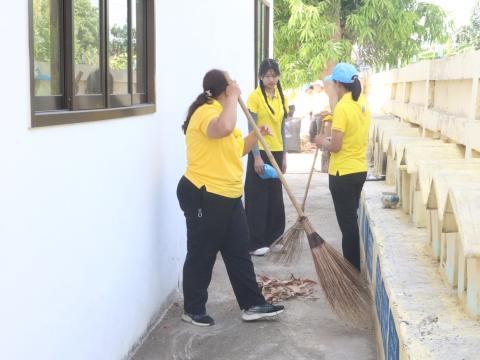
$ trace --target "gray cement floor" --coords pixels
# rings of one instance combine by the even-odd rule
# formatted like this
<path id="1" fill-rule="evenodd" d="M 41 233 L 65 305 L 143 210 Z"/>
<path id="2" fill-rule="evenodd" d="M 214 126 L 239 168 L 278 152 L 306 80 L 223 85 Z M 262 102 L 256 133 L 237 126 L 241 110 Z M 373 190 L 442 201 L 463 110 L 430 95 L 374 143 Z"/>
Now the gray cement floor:
<path id="1" fill-rule="evenodd" d="M 209 291 L 208 313 L 215 319 L 216 323 L 213 327 L 201 328 L 182 322 L 180 318 L 182 311 L 182 302 L 181 297 L 176 301 L 134 356 L 133 360 L 258 360 L 262 359 L 275 360 L 372 360 L 377 359 L 373 321 L 360 328 L 354 328 L 336 318 L 324 300 L 321 290 L 317 287 L 313 299 L 294 299 L 285 301 L 286 311 L 274 319 L 252 323 L 243 322 L 228 279 L 223 262 L 220 255 L 215 266 L 213 278 Z M 307 205 L 307 214 L 318 232 L 330 243 L 340 248 L 340 232 L 338 228 L 328 187 L 328 175 L 315 172 Z M 287 280 L 291 274 L 316 280 L 316 274 L 306 240 L 302 256 L 299 264 L 288 267 L 273 264 L 264 258 L 253 258 L 256 273 Z M 312 160 L 314 154 L 289 154 L 288 161 L 289 170 L 287 178 L 298 198 L 302 198 Z M 285 197 L 288 227 L 296 220 L 294 209 Z"/>

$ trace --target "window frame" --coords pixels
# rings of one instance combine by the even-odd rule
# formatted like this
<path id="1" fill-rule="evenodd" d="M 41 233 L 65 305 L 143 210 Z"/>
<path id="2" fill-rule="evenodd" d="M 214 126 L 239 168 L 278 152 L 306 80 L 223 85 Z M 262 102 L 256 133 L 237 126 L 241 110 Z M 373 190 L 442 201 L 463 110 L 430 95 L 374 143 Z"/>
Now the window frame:
<path id="1" fill-rule="evenodd" d="M 255 88 L 259 82 L 258 75 L 259 66 L 263 60 L 269 57 L 270 49 L 270 4 L 264 0 L 254 0 L 254 68 Z"/>
<path id="2" fill-rule="evenodd" d="M 60 0 L 61 16 L 60 46 L 61 82 L 63 91 L 63 95 L 47 96 L 35 96 L 34 26 L 33 17 L 33 0 L 29 0 L 29 45 L 30 67 L 30 92 L 31 128 L 121 118 L 154 113 L 156 110 L 155 97 L 155 21 L 154 0 L 144 0 L 144 20 L 143 29 L 145 36 L 143 52 L 145 69 L 144 73 L 145 93 L 136 93 L 132 83 L 133 76 L 132 57 L 132 11 L 128 11 L 128 86 L 129 94 L 109 94 L 107 85 L 106 74 L 109 69 L 108 58 L 108 10 L 108 0 L 99 0 L 100 8 L 100 62 L 101 80 L 104 85 L 104 93 L 100 95 L 74 95 L 73 90 L 75 75 L 74 71 L 73 26 L 74 17 L 73 10 L 73 0 Z M 135 0 L 126 0 L 130 10 Z M 113 104 L 118 105 L 126 104 L 127 106 L 108 107 Z M 97 106 L 103 102 L 103 107 Z"/>

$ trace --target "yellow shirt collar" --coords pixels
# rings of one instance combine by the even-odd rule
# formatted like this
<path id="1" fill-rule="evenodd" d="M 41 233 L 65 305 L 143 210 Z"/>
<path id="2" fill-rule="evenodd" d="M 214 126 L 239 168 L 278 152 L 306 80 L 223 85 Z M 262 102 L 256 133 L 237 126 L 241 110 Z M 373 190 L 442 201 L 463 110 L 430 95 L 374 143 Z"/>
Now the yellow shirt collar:
<path id="1" fill-rule="evenodd" d="M 268 108 L 267 102 L 266 101 L 264 97 L 261 89 L 260 86 L 258 86 L 255 91 L 257 97 L 259 98 L 261 103 L 268 109 L 267 113 L 273 118 L 275 118 L 275 115 L 271 113 L 271 112 Z M 274 97 L 272 98 L 269 96 L 267 92 L 266 91 L 267 100 L 269 97 L 271 101 L 280 100 L 280 95 L 279 91 L 277 87 L 275 87 Z"/>
<path id="2" fill-rule="evenodd" d="M 280 97 L 280 93 L 279 92 L 278 87 L 275 87 L 273 99 L 275 99 Z M 264 98 L 260 87 L 259 85 L 256 89 L 257 95 L 264 100 Z M 267 91 L 266 90 L 266 95 L 272 99 L 269 95 Z"/>

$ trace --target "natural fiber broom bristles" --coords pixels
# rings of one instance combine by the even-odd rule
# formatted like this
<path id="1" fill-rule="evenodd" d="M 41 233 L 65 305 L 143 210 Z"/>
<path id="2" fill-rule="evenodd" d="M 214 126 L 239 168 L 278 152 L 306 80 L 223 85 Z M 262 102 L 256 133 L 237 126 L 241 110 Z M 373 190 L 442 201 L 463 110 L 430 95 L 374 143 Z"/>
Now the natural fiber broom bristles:
<path id="1" fill-rule="evenodd" d="M 334 311 L 341 319 L 353 322 L 358 324 L 369 319 L 371 311 L 371 294 L 367 283 L 359 271 L 334 248 L 326 243 L 317 232 L 313 232 L 307 235 L 320 284 L 328 302 Z"/>
<path id="2" fill-rule="evenodd" d="M 280 263 L 285 265 L 289 265 L 293 263 L 297 263 L 299 261 L 303 246 L 303 239 L 305 232 L 302 222 L 303 221 L 300 217 L 296 223 L 277 239 L 274 242 L 270 247 L 270 251 L 267 256 L 276 263 Z"/>
<path id="3" fill-rule="evenodd" d="M 277 239 L 271 247 L 272 251 L 268 256 L 277 262 L 288 264 L 298 260 L 301 254 L 303 233 L 307 232 L 307 236 L 314 262 L 320 285 L 331 308 L 341 319 L 359 324 L 370 319 L 372 298 L 368 284 L 364 276 L 334 248 L 325 242 L 323 238 L 314 230 L 307 218 L 298 220 L 287 232 Z M 282 249 L 276 252 L 275 247 L 282 244 Z"/>

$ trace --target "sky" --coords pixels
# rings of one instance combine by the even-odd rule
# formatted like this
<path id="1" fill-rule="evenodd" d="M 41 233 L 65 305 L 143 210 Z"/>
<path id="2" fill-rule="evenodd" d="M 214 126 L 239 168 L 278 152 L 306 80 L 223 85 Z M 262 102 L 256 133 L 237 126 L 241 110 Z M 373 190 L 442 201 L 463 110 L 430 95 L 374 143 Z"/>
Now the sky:
<path id="1" fill-rule="evenodd" d="M 447 13 L 454 21 L 457 27 L 465 25 L 469 22 L 470 16 L 476 0 L 423 0 L 423 1 L 431 3 L 438 5 L 444 9 Z"/>

